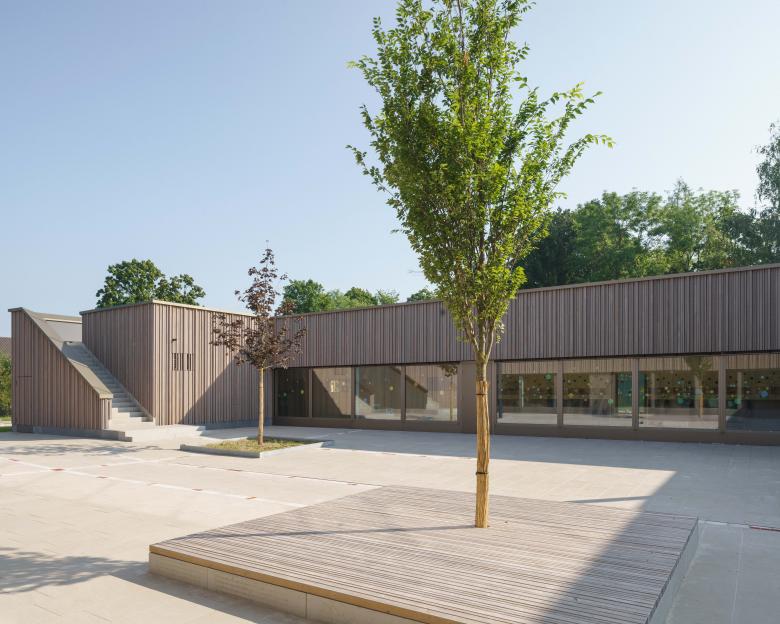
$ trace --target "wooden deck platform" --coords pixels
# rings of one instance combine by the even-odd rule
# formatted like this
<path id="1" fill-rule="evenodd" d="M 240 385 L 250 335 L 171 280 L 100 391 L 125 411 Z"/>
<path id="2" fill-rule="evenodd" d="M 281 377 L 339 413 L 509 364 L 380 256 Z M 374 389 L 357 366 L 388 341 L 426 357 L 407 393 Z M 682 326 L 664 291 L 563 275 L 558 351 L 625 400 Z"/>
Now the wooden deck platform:
<path id="1" fill-rule="evenodd" d="M 697 522 L 695 518 L 614 509 L 598 506 L 495 496 L 491 498 L 491 528 L 479 530 L 472 527 L 473 495 L 460 492 L 398 487 L 382 487 L 304 508 L 150 545 L 150 566 L 152 571 L 214 589 L 240 595 L 298 615 L 323 622 L 423 622 L 431 624 L 634 624 L 661 623 L 696 546 Z"/>

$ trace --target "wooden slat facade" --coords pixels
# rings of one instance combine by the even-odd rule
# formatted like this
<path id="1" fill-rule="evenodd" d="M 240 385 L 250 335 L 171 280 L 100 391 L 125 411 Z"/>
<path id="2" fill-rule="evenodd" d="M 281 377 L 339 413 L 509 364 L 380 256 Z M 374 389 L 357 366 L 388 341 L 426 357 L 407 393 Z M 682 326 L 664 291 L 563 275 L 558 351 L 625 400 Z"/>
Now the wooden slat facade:
<path id="1" fill-rule="evenodd" d="M 522 291 L 511 304 L 504 320 L 506 330 L 492 355 L 503 367 L 522 360 L 524 371 L 548 369 L 557 373 L 558 397 L 563 373 L 609 371 L 616 368 L 633 373 L 636 396 L 638 372 L 656 366 L 667 367 L 686 354 L 725 356 L 780 353 L 780 264 L 756 267 Z M 152 302 L 83 312 L 83 342 L 158 424 L 224 424 L 257 421 L 257 373 L 250 365 L 237 366 L 224 350 L 210 345 L 213 316 L 219 311 L 165 302 Z M 469 346 L 458 340 L 451 318 L 441 302 L 433 301 L 302 315 L 301 322 L 307 329 L 303 351 L 290 365 L 296 367 L 325 367 L 377 365 L 406 365 L 450 362 L 459 363 L 459 424 L 397 423 L 385 421 L 354 423 L 344 419 L 321 419 L 318 425 L 353 426 L 474 431 L 473 359 Z M 550 430 L 507 424 L 499 432 L 547 435 Z M 780 440 L 780 432 L 745 436 L 737 432 L 727 435 L 746 441 Z M 728 441 L 714 432 L 674 433 L 674 437 Z M 274 415 L 273 386 L 270 373 L 266 379 L 266 415 Z M 618 432 L 608 434 L 637 438 L 655 438 L 664 432 Z M 561 435 L 599 435 L 603 432 L 581 427 Z M 299 419 L 277 419 L 278 424 L 306 424 Z M 16 355 L 26 348 L 23 342 L 13 350 Z M 228 312 L 230 319 L 246 315 Z M 495 380 L 495 366 L 491 366 L 491 380 Z M 725 433 L 725 421 L 721 418 L 721 433 Z M 491 409 L 495 418 L 495 392 Z M 722 377 L 728 364 L 720 365 Z"/>
<path id="2" fill-rule="evenodd" d="M 106 392 L 101 397 L 101 390 L 87 380 L 74 363 L 63 352 L 63 345 L 57 336 L 45 332 L 45 315 L 37 315 L 23 309 L 12 309 L 13 364 L 12 416 L 14 425 L 21 430 L 30 430 L 34 428 L 57 429 L 73 429 L 95 431 L 105 428 L 110 414 L 111 396 Z"/>
<path id="3" fill-rule="evenodd" d="M 258 410 L 257 395 L 258 383 L 256 370 L 248 364 L 238 366 L 225 348 L 211 345 L 213 312 L 202 308 L 157 304 L 153 304 L 154 346 L 153 350 L 154 390 L 153 413 L 160 424 L 220 424 L 257 420 Z M 173 353 L 191 355 L 191 370 L 174 370 Z"/>
<path id="4" fill-rule="evenodd" d="M 307 507 L 150 545 L 150 564 L 153 571 L 259 600 L 272 595 L 286 610 L 317 621 L 318 612 L 305 608 L 314 596 L 379 613 L 355 614 L 349 621 L 398 622 L 384 613 L 408 621 L 440 624 L 661 624 L 697 544 L 697 519 L 689 517 L 614 509 L 600 506 L 491 496 L 491 527 L 486 529 L 473 528 L 473 497 L 471 493 L 401 487 L 381 487 Z M 291 590 L 282 594 L 265 589 L 270 585 Z"/>
<path id="5" fill-rule="evenodd" d="M 117 379 L 147 413 L 153 415 L 154 406 L 153 331 L 153 310 L 151 305 L 112 307 L 104 313 L 82 315 L 82 342 Z"/>
<path id="6" fill-rule="evenodd" d="M 780 264 L 757 267 L 632 280 L 521 291 L 510 306 L 504 321 L 507 330 L 492 354 L 496 360 L 513 360 L 664 355 L 669 354 L 780 351 Z M 335 312 L 306 314 L 302 320 L 308 330 L 304 351 L 293 366 L 329 366 L 459 361 L 473 359 L 467 346 L 458 341 L 449 315 L 440 301 Z"/>
<path id="7" fill-rule="evenodd" d="M 237 366 L 224 348 L 211 346 L 213 310 L 158 301 L 140 304 L 87 311 L 82 313 L 84 324 L 84 343 L 139 402 L 159 425 L 183 424 L 216 425 L 257 420 L 257 372 L 249 365 Z M 230 314 L 230 319 L 241 315 Z"/>

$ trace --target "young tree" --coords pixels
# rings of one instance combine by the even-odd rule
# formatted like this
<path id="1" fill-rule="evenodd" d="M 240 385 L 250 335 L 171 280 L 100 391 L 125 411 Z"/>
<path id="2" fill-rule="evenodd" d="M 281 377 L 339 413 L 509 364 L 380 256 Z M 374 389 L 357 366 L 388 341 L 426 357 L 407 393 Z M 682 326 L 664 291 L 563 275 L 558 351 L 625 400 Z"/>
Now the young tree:
<path id="1" fill-rule="evenodd" d="M 373 114 L 363 105 L 362 120 L 369 132 L 376 161 L 369 161 L 367 153 L 351 146 L 358 164 L 380 190 L 386 192 L 426 276 L 446 305 L 462 338 L 472 346 L 476 363 L 477 426 L 477 486 L 475 526 L 488 526 L 489 427 L 487 365 L 493 345 L 502 331 L 501 318 L 526 277 L 520 263 L 544 233 L 550 204 L 559 194 L 555 188 L 590 144 L 610 141 L 607 137 L 588 134 L 566 146 L 565 137 L 570 125 L 593 100 L 583 96 L 582 86 L 544 98 L 528 85 L 518 68 L 529 48 L 516 44 L 511 34 L 531 4 L 525 0 L 433 0 L 427 9 L 421 0 L 399 0 L 395 26 L 385 31 L 379 19 L 374 20 L 373 35 L 378 49 L 376 57 L 365 56 L 353 64 L 380 96 L 381 109 Z"/>
<path id="2" fill-rule="evenodd" d="M 100 308 L 149 301 L 155 299 L 198 306 L 198 300 L 205 296 L 205 291 L 195 283 L 190 275 L 184 274 L 167 278 L 159 268 L 150 260 L 141 260 L 134 259 L 109 266 L 103 287 L 95 294 L 98 298 L 97 307 Z"/>
<path id="3" fill-rule="evenodd" d="M 287 280 L 287 275 L 278 275 L 272 250 L 266 249 L 258 267 L 251 267 L 247 273 L 253 280 L 245 291 L 235 291 L 236 295 L 253 316 L 230 319 L 226 314 L 216 314 L 213 318 L 211 345 L 226 347 L 238 365 L 248 363 L 257 369 L 259 378 L 258 393 L 259 418 L 257 440 L 259 447 L 264 444 L 264 413 L 265 391 L 264 377 L 266 370 L 276 367 L 284 368 L 301 351 L 301 344 L 306 332 L 305 328 L 292 329 L 301 319 L 293 317 L 279 320 L 277 316 L 286 316 L 292 313 L 292 304 L 286 300 L 274 311 L 279 294 L 276 290 L 277 282 Z"/>

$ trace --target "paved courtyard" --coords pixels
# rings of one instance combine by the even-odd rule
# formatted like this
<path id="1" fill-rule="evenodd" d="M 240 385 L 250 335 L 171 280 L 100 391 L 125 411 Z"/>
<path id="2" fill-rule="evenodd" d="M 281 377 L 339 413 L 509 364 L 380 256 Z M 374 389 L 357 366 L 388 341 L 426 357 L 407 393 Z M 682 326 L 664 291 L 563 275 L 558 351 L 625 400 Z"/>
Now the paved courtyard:
<path id="1" fill-rule="evenodd" d="M 271 428 L 271 432 L 324 435 L 335 440 L 331 448 L 301 448 L 259 460 L 186 454 L 175 449 L 183 440 L 162 440 L 139 444 L 0 432 L 0 623 L 91 622 L 205 623 L 238 622 L 294 623 L 302 621 L 232 597 L 222 596 L 149 574 L 146 565 L 148 544 L 184 534 L 287 510 L 384 485 L 406 485 L 469 491 L 474 485 L 473 435 L 344 430 Z M 780 528 L 780 448 L 765 447 L 610 441 L 496 436 L 493 441 L 492 492 L 499 494 L 694 515 L 704 520 L 699 549 L 669 617 L 669 624 L 777 624 L 780 608 L 780 532 L 749 527 Z"/>

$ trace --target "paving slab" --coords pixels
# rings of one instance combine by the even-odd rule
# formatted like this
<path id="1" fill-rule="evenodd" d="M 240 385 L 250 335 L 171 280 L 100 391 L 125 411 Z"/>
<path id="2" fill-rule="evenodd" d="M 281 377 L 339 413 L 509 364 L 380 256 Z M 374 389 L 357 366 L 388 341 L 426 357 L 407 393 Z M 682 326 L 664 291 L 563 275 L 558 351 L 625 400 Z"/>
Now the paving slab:
<path id="1" fill-rule="evenodd" d="M 34 622 L 78 622 L 95 615 L 116 622 L 155 622 L 155 612 L 171 622 L 292 622 L 289 617 L 238 598 L 226 598 L 148 574 L 146 560 L 149 543 L 288 510 L 291 504 L 310 504 L 347 495 L 356 489 L 395 484 L 472 492 L 474 435 L 270 427 L 268 433 L 325 436 L 334 440 L 334 447 L 254 460 L 187 455 L 176 450 L 182 439 L 141 444 L 0 432 L 0 622 L 12 624 Z M 702 525 L 700 547 L 669 616 L 669 624 L 697 623 L 697 614 L 707 614 L 707 624 L 775 624 L 780 605 L 779 533 L 749 529 L 747 525 L 780 526 L 780 454 L 776 448 L 762 447 L 495 436 L 490 480 L 494 494 L 696 516 L 721 525 Z M 210 432 L 212 436 L 245 435 L 235 431 Z M 211 492 L 196 491 L 207 481 Z M 57 572 L 64 566 L 71 572 L 65 577 Z"/>

